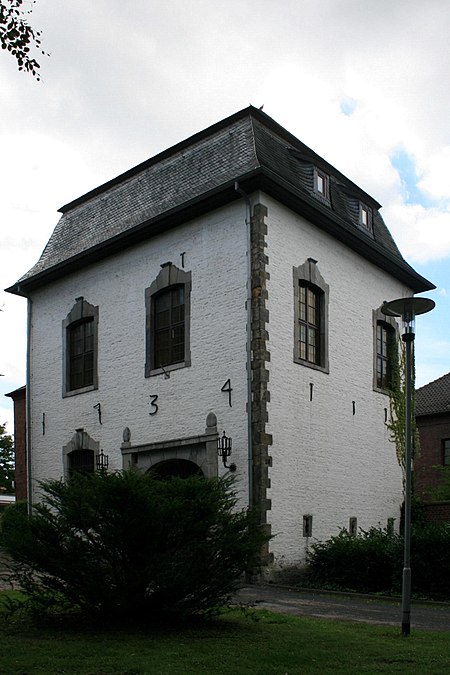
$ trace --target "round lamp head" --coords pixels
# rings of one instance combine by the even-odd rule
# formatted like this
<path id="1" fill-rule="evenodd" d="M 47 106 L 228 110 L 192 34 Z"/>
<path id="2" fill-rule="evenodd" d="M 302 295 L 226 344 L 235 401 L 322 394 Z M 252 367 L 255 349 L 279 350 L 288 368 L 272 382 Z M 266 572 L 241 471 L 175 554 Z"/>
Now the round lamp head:
<path id="1" fill-rule="evenodd" d="M 414 324 L 415 316 L 429 312 L 435 307 L 435 302 L 429 298 L 415 297 L 407 297 L 398 299 L 388 302 L 384 302 L 381 308 L 381 312 L 387 316 L 396 317 L 401 317 L 403 323 L 404 329 L 406 333 L 414 333 Z"/>
<path id="2" fill-rule="evenodd" d="M 381 308 L 381 312 L 387 316 L 398 317 L 415 316 L 429 312 L 435 307 L 435 303 L 432 299 L 417 297 L 409 297 L 405 298 L 402 298 L 388 302 L 384 302 Z"/>

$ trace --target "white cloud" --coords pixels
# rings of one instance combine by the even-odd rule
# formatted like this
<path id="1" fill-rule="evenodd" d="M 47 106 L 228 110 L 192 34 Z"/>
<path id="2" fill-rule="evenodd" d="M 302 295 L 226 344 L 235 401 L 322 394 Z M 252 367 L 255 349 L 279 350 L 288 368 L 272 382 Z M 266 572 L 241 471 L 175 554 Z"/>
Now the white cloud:
<path id="1" fill-rule="evenodd" d="M 251 103 L 264 106 L 265 111 L 385 205 L 382 214 L 408 261 L 419 263 L 450 257 L 450 210 L 448 117 L 450 90 L 445 85 L 450 57 L 450 3 L 446 0 L 412 0 L 408 2 L 345 0 L 283 0 L 280 4 L 267 0 L 230 0 L 225 4 L 203 0 L 158 2 L 145 0 L 77 0 L 38 0 L 31 16 L 32 24 L 43 32 L 43 46 L 52 56 L 41 59 L 42 83 L 16 71 L 12 58 L 0 53 L 0 74 L 2 78 L 2 115 L 0 119 L 0 146 L 2 150 L 0 218 L 2 237 L 0 268 L 1 287 L 9 286 L 35 262 L 59 217 L 55 209 L 168 146 Z M 0 373 L 6 367 L 12 379 L 0 387 L 23 384 L 25 360 L 24 337 L 25 300 L 2 294 L 0 302 L 8 304 L 0 319 L 8 327 L 0 332 Z M 424 204 L 405 204 L 400 177 L 388 159 L 400 147 L 415 160 L 422 188 L 434 201 L 432 208 Z M 342 102 L 351 102 L 351 114 L 343 114 Z M 450 288 L 450 277 L 442 285 Z"/>
<path id="2" fill-rule="evenodd" d="M 421 169 L 423 176 L 419 183 L 420 188 L 426 191 L 432 198 L 439 199 L 450 200 L 450 184 L 449 180 L 450 170 L 450 145 L 446 145 L 430 155 L 421 159 Z"/>
<path id="3" fill-rule="evenodd" d="M 450 210 L 442 211 L 436 208 L 426 208 L 419 204 L 405 204 L 400 200 L 385 207 L 383 214 L 403 254 L 409 261 L 423 263 L 432 260 L 441 260 L 450 256 Z"/>

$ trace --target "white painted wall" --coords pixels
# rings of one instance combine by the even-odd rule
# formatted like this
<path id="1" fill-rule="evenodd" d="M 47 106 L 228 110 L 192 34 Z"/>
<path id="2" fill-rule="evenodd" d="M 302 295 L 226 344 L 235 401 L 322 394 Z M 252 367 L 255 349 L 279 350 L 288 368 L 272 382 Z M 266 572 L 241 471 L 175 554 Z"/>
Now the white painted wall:
<path id="1" fill-rule="evenodd" d="M 240 201 L 160 235 L 137 246 L 64 278 L 33 294 L 31 393 L 32 427 L 32 481 L 62 477 L 62 447 L 71 440 L 76 428 L 83 428 L 109 456 L 111 470 L 123 468 L 120 448 L 124 426 L 130 427 L 132 445 L 156 442 L 205 433 L 207 413 L 212 410 L 217 415 L 219 432 L 225 431 L 233 437 L 233 461 L 237 464 L 244 503 L 247 499 L 246 339 L 246 239 L 244 202 Z M 168 380 L 162 375 L 145 378 L 145 290 L 157 276 L 161 264 L 170 261 L 181 268 L 181 252 L 185 252 L 185 271 L 192 271 L 191 317 L 191 367 L 172 371 Z M 99 309 L 98 390 L 62 399 L 62 322 L 80 295 Z M 159 413 L 150 417 L 150 395 L 158 394 Z M 232 408 L 228 403 L 228 394 L 220 390 L 229 377 L 232 385 Z M 99 402 L 102 409 L 102 426 L 93 407 Z M 42 434 L 42 415 L 45 411 L 46 431 Z"/>
<path id="2" fill-rule="evenodd" d="M 270 279 L 268 283 L 270 374 L 269 433 L 273 434 L 271 483 L 268 495 L 273 504 L 268 518 L 275 536 L 271 545 L 277 565 L 303 562 L 307 546 L 315 540 L 324 540 L 337 533 L 340 527 L 349 527 L 349 517 L 358 517 L 358 527 L 365 529 L 378 524 L 386 526 L 388 517 L 395 517 L 397 526 L 402 498 L 402 478 L 386 425 L 384 409 L 389 407 L 388 396 L 373 391 L 373 327 L 372 312 L 385 300 L 407 295 L 407 288 L 357 254 L 270 198 L 263 197 L 268 209 L 268 248 Z M 293 268 L 303 264 L 309 256 L 316 259 L 318 268 L 330 288 L 329 303 L 329 375 L 293 362 L 293 329 L 294 323 Z M 303 538 L 303 514 L 313 515 L 313 538 Z M 314 385 L 312 402 L 310 400 L 310 382 Z M 353 416 L 352 400 L 357 412 Z"/>
<path id="3" fill-rule="evenodd" d="M 218 419 L 218 429 L 233 437 L 233 453 L 243 505 L 247 503 L 246 335 L 246 241 L 244 201 L 239 201 L 68 276 L 33 294 L 31 374 L 32 482 L 63 476 L 62 447 L 69 442 L 77 428 L 83 428 L 109 456 L 111 470 L 122 468 L 120 448 L 124 426 L 130 427 L 132 445 L 164 441 L 204 433 L 207 413 L 214 410 Z M 406 294 L 406 288 L 364 259 L 265 195 L 260 199 L 268 208 L 269 301 L 270 395 L 268 432 L 273 435 L 271 479 L 269 521 L 276 536 L 271 545 L 277 565 L 301 563 L 309 542 L 302 537 L 302 514 L 313 514 L 313 539 L 326 539 L 356 515 L 360 527 L 386 523 L 388 517 L 398 517 L 402 496 L 401 475 L 383 418 L 388 397 L 373 391 L 373 352 L 372 313 L 383 301 Z M 172 371 L 169 380 L 162 375 L 145 379 L 145 290 L 157 276 L 161 264 L 170 261 L 181 268 L 181 252 L 185 252 L 185 271 L 192 271 L 191 320 L 191 367 Z M 294 310 L 292 268 L 304 263 L 308 256 L 318 260 L 318 269 L 330 287 L 329 318 L 329 375 L 292 362 Z M 80 295 L 99 309 L 98 390 L 62 399 L 62 323 Z M 233 388 L 231 409 L 221 387 L 229 377 Z M 150 417 L 150 395 L 158 394 L 159 413 Z M 102 426 L 93 406 L 100 402 L 102 407 Z M 309 402 L 309 382 L 314 384 L 313 402 Z M 42 413 L 46 416 L 45 436 L 42 432 Z M 356 415 L 352 415 L 352 400 L 356 405 Z"/>

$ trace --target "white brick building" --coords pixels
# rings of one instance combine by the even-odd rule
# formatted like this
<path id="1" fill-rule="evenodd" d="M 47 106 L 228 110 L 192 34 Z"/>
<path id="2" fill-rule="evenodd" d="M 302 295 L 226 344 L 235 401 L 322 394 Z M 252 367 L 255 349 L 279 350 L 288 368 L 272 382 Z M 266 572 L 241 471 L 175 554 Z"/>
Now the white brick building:
<path id="1" fill-rule="evenodd" d="M 385 423 L 388 408 L 389 344 L 397 330 L 378 312 L 384 300 L 434 288 L 403 260 L 379 213 L 378 203 L 261 111 L 250 107 L 193 136 L 62 208 L 62 216 L 38 263 L 8 291 L 29 298 L 28 424 L 28 478 L 35 499 L 37 481 L 66 475 L 77 466 L 94 467 L 101 451 L 108 455 L 110 471 L 132 464 L 143 470 L 185 474 L 199 470 L 210 477 L 227 471 L 217 453 L 217 438 L 225 432 L 233 441 L 232 456 L 243 506 L 249 502 L 260 509 L 261 520 L 274 535 L 266 561 L 276 566 L 300 564 L 311 541 L 335 535 L 340 527 L 366 527 L 398 518 L 402 494 L 401 474 Z"/>

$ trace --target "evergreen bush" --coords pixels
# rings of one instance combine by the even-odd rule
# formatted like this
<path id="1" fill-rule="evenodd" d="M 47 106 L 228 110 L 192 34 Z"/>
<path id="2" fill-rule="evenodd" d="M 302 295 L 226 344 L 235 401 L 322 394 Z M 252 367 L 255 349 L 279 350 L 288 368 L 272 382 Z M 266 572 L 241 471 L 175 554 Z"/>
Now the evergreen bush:
<path id="1" fill-rule="evenodd" d="M 403 537 L 382 528 L 371 528 L 367 532 L 362 531 L 357 535 L 351 535 L 345 530 L 341 530 L 339 534 L 324 542 L 314 544 L 308 558 L 308 581 L 315 585 L 362 592 L 401 593 L 404 546 Z M 412 592 L 417 595 L 440 600 L 450 599 L 450 524 L 425 525 L 419 524 L 412 527 L 411 547 Z"/>
<path id="2" fill-rule="evenodd" d="M 356 590 L 362 592 L 389 592 L 398 585 L 399 563 L 401 559 L 402 541 L 399 536 L 386 530 L 374 527 L 366 531 L 362 531 L 357 535 L 351 535 L 347 530 L 343 529 L 335 536 L 324 542 L 314 544 L 308 557 L 308 561 L 311 579 L 318 583 L 323 583 L 344 589 Z"/>
<path id="3" fill-rule="evenodd" d="M 29 517 L 23 505 L 8 507 L 3 520 L 0 543 L 14 559 L 14 578 L 29 596 L 32 607 L 41 611 L 71 609 L 93 615 L 155 619 L 162 615 L 183 616 L 201 613 L 225 603 L 235 589 L 242 574 L 256 564 L 262 544 L 267 538 L 257 526 L 253 512 L 236 510 L 237 499 L 231 477 L 210 480 L 200 477 L 161 479 L 133 470 L 114 473 L 75 474 L 69 481 L 49 481 L 41 484 L 42 497 Z"/>
<path id="4" fill-rule="evenodd" d="M 450 599 L 450 524 L 440 523 L 414 527 L 411 542 L 411 563 L 413 591 L 419 592 L 425 596 L 436 599 Z"/>

